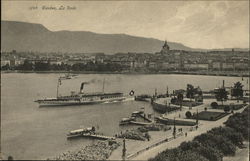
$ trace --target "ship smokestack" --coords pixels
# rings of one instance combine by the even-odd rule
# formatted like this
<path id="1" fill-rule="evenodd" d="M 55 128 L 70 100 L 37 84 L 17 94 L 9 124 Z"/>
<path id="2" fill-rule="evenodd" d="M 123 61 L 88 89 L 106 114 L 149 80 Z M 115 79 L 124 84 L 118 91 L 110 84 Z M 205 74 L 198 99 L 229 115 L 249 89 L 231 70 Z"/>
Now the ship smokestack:
<path id="1" fill-rule="evenodd" d="M 83 82 L 82 84 L 81 82 L 80 93 L 83 93 L 83 90 L 85 82 Z"/>

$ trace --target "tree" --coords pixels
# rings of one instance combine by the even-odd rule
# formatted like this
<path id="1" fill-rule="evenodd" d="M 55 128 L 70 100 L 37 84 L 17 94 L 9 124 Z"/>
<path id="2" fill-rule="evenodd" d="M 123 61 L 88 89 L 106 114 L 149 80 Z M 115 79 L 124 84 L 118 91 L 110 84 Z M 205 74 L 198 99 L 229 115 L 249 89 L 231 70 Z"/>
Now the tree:
<path id="1" fill-rule="evenodd" d="M 21 65 L 20 68 L 22 70 L 33 70 L 33 64 L 31 63 L 26 59 L 24 62 L 25 63 Z"/>
<path id="2" fill-rule="evenodd" d="M 225 106 L 224 109 L 224 110 L 226 113 L 230 111 L 230 107 L 229 106 Z"/>
<path id="3" fill-rule="evenodd" d="M 13 160 L 13 157 L 12 156 L 8 156 L 8 160 Z"/>
<path id="4" fill-rule="evenodd" d="M 244 138 L 248 140 L 249 138 L 250 125 L 249 127 L 250 122 L 249 115 L 250 109 L 249 107 L 247 108 L 241 113 L 235 113 L 234 115 L 230 116 L 228 120 L 224 123 L 227 127 L 230 127 L 234 129 L 238 132 L 240 132 L 243 136 Z"/>
<path id="5" fill-rule="evenodd" d="M 235 129 L 228 127 L 220 127 L 222 126 L 214 128 L 207 132 L 212 134 L 215 135 L 220 135 L 226 138 L 231 141 L 234 145 L 238 146 L 242 145 L 244 140 L 243 136 L 239 131 L 238 133 Z"/>
<path id="6" fill-rule="evenodd" d="M 186 95 L 187 98 L 190 98 L 190 101 L 193 97 L 194 99 L 195 91 L 194 86 L 190 84 L 187 84 L 187 88 Z"/>
<path id="7" fill-rule="evenodd" d="M 2 65 L 1 70 L 9 70 L 10 69 L 10 65 L 8 64 L 7 64 L 3 66 Z"/>
<path id="8" fill-rule="evenodd" d="M 187 118 L 191 118 L 192 116 L 191 112 L 189 111 L 188 110 L 185 114 Z"/>
<path id="9" fill-rule="evenodd" d="M 177 99 L 180 104 L 180 109 L 182 109 L 182 105 L 183 99 L 184 97 L 182 93 L 178 93 L 177 98 Z"/>
<path id="10" fill-rule="evenodd" d="M 50 70 L 50 66 L 49 62 L 46 63 L 42 62 L 36 62 L 34 66 L 34 67 L 36 71 L 46 71 Z"/>
<path id="11" fill-rule="evenodd" d="M 216 101 L 221 101 L 222 103 L 223 106 L 223 101 L 226 101 L 228 99 L 228 95 L 227 97 L 228 93 L 225 88 L 219 88 L 214 91 L 216 99 L 218 100 Z"/>
<path id="12" fill-rule="evenodd" d="M 234 86 L 231 90 L 231 95 L 232 97 L 236 97 L 237 98 L 237 102 L 239 102 L 239 98 L 242 98 L 243 96 L 243 86 L 240 82 L 236 82 L 235 84 L 234 82 Z"/>
<path id="13" fill-rule="evenodd" d="M 218 106 L 217 102 L 212 102 L 211 105 L 211 107 L 215 109 L 219 107 Z"/>

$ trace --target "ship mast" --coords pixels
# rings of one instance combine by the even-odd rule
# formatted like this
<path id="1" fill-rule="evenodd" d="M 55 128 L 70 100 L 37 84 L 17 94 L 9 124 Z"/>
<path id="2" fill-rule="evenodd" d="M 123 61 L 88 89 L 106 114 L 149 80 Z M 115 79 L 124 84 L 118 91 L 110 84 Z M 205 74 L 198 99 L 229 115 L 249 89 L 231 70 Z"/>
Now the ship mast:
<path id="1" fill-rule="evenodd" d="M 103 87 L 102 91 L 104 94 L 104 87 L 105 83 L 105 79 L 104 77 L 103 83 Z"/>

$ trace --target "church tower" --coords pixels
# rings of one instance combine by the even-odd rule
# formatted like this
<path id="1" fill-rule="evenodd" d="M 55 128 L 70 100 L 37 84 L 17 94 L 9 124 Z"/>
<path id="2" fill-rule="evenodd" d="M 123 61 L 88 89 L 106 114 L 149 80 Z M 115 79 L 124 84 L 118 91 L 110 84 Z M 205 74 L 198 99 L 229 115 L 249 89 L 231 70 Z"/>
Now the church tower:
<path id="1" fill-rule="evenodd" d="M 161 54 L 165 54 L 169 52 L 168 51 L 170 50 L 169 44 L 168 46 L 166 39 L 165 42 L 163 46 L 162 47 Z"/>

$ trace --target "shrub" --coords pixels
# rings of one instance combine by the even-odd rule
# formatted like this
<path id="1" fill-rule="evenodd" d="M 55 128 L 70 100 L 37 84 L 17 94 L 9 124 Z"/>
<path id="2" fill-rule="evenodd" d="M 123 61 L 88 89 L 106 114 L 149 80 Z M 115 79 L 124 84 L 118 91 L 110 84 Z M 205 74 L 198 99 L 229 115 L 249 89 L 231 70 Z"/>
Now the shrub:
<path id="1" fill-rule="evenodd" d="M 13 160 L 13 157 L 12 156 L 8 156 L 8 160 Z"/>
<path id="2" fill-rule="evenodd" d="M 236 130 L 234 131 L 240 132 L 243 136 L 244 138 L 248 140 L 249 139 L 248 134 L 250 130 L 249 124 L 250 126 L 250 120 L 248 116 L 249 111 L 250 113 L 249 107 L 247 108 L 241 113 L 236 113 L 233 115 L 229 117 L 229 118 L 225 123 L 226 126 L 232 128 Z"/>
<path id="3" fill-rule="evenodd" d="M 180 143 L 182 144 L 178 147 L 180 148 L 184 151 L 190 150 L 194 151 L 198 153 L 209 160 L 214 161 L 221 161 L 221 160 L 223 156 L 221 153 L 212 147 L 208 146 L 205 146 L 200 143 L 196 141 L 189 141 L 191 142 L 186 142 Z"/>
<path id="4" fill-rule="evenodd" d="M 216 127 L 218 128 L 214 128 L 207 132 L 212 134 L 215 135 L 219 135 L 231 141 L 234 145 L 238 146 L 243 144 L 243 141 L 244 139 L 242 134 L 229 127 Z"/>
<path id="5" fill-rule="evenodd" d="M 214 135 L 210 133 L 205 133 L 207 134 L 202 134 L 194 138 L 194 141 L 197 141 L 201 143 L 202 145 L 207 146 L 214 147 L 212 148 L 216 149 L 222 153 L 222 154 L 227 155 L 235 155 L 236 150 L 236 146 L 231 142 L 227 139 L 222 136 L 218 135 Z"/>
<path id="6" fill-rule="evenodd" d="M 216 102 L 212 102 L 211 105 L 212 108 L 217 109 L 218 107 L 218 103 Z"/>
<path id="7" fill-rule="evenodd" d="M 226 113 L 230 111 L 230 107 L 229 106 L 225 106 L 224 109 L 224 110 Z"/>
<path id="8" fill-rule="evenodd" d="M 149 159 L 149 161 L 180 161 L 209 161 L 209 160 L 196 152 L 191 150 L 184 151 L 179 148 L 175 148 L 173 149 L 168 149 L 159 154 L 154 158 Z"/>
<path id="9" fill-rule="evenodd" d="M 185 115 L 187 118 L 191 118 L 192 116 L 191 112 L 189 111 L 188 110 L 185 114 Z"/>
<path id="10" fill-rule="evenodd" d="M 168 149 L 160 153 L 154 158 L 148 159 L 151 161 L 194 161 L 192 160 L 199 161 L 221 161 L 224 155 L 235 155 L 236 150 L 236 146 L 242 145 L 243 141 L 243 136 L 248 138 L 248 133 L 249 127 L 248 127 L 250 120 L 248 117 L 249 108 L 247 108 L 241 114 L 237 113 L 230 117 L 225 123 L 227 127 L 222 127 L 214 128 L 206 133 L 195 137 L 192 141 L 180 143 L 182 144 L 177 148 L 172 149 Z"/>

